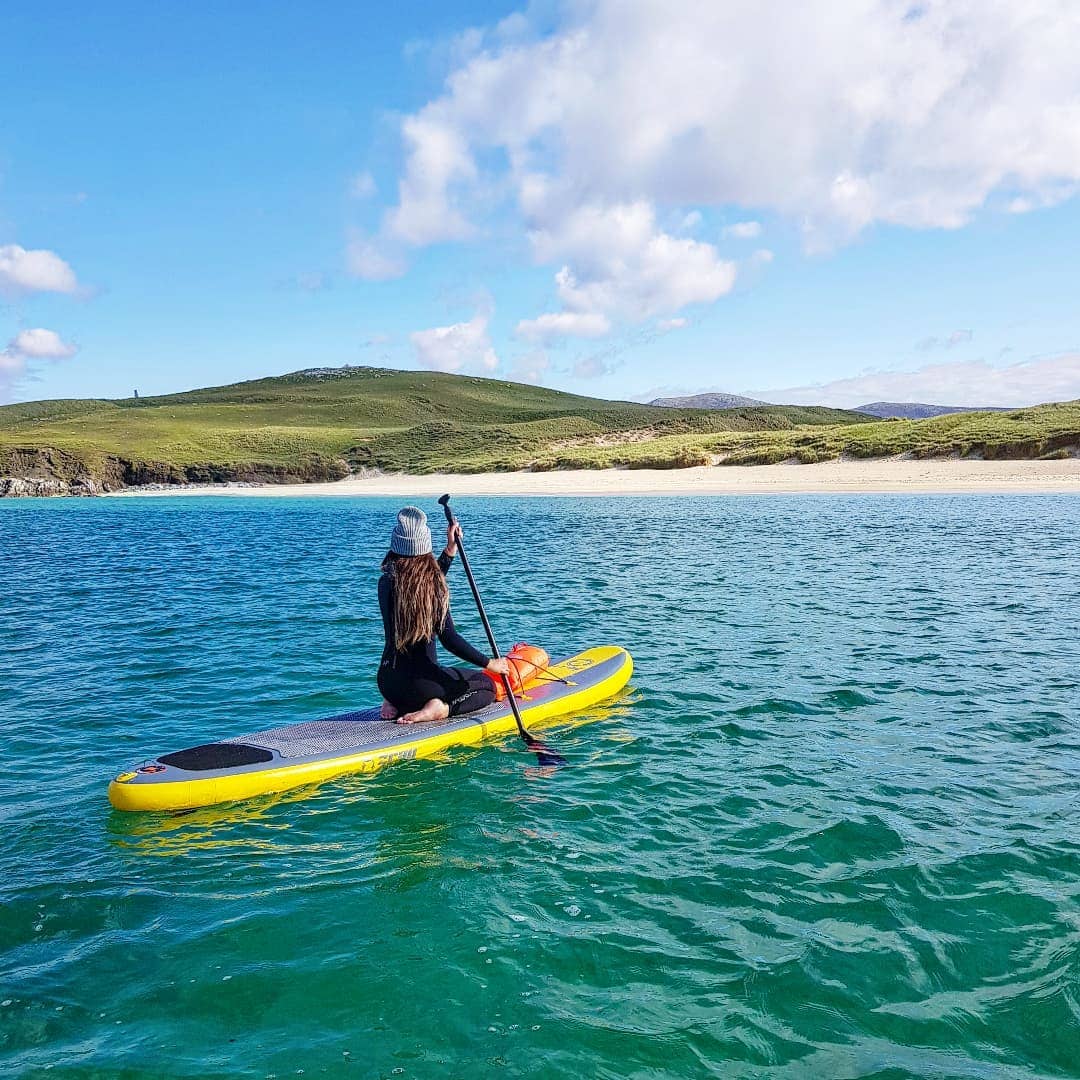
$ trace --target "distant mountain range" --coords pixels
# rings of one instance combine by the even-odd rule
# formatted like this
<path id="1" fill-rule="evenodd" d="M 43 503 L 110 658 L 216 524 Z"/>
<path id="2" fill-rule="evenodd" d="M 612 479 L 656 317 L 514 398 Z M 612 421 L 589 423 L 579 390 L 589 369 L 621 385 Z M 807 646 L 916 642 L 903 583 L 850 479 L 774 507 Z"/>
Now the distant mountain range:
<path id="1" fill-rule="evenodd" d="M 1011 412 L 1016 410 L 1009 408 L 987 407 L 959 407 L 918 403 L 876 402 L 854 407 L 851 411 L 870 415 L 884 419 L 891 418 L 924 419 L 954 413 L 981 411 Z M 770 405 L 763 400 L 738 395 L 722 393 L 704 393 L 695 395 L 656 398 L 648 403 L 653 406 L 672 408 L 690 408 L 714 410 L 721 410 Z"/>
<path id="2" fill-rule="evenodd" d="M 721 393 L 705 393 L 696 395 L 658 398 L 648 402 L 653 406 L 672 408 L 691 408 L 717 410 L 762 406 L 772 404 L 761 400 L 743 396 Z"/>
<path id="3" fill-rule="evenodd" d="M 942 415 L 965 412 L 982 411 L 1011 412 L 1014 408 L 990 407 L 957 407 L 916 403 L 875 402 L 854 407 L 853 411 L 860 412 L 882 418 L 926 419 Z"/>

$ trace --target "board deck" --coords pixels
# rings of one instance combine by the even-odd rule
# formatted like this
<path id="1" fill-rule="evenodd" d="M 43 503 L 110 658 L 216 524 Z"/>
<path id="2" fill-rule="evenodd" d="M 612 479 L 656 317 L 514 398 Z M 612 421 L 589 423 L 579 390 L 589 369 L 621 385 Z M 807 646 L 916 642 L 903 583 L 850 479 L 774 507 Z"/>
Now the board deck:
<path id="1" fill-rule="evenodd" d="M 499 702 L 477 712 L 443 722 L 402 726 L 380 718 L 378 706 L 298 724 L 281 726 L 169 753 L 120 774 L 109 784 L 109 800 L 116 809 L 131 811 L 190 809 L 313 784 L 348 773 L 372 772 L 391 762 L 431 756 L 450 746 L 477 743 L 484 739 L 517 730 L 508 702 Z M 634 668 L 630 654 L 620 647 L 600 646 L 552 664 L 549 672 L 517 698 L 523 722 L 530 726 L 585 709 L 616 694 L 628 681 Z"/>

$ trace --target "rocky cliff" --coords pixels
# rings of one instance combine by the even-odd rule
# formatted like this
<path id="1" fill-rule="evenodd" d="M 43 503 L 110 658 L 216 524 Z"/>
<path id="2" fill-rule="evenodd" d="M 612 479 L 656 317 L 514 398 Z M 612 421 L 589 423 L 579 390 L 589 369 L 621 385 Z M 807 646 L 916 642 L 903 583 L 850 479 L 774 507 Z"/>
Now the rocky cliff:
<path id="1" fill-rule="evenodd" d="M 91 463 L 60 450 L 47 448 L 0 448 L 0 497 L 90 496 L 142 485 L 175 485 L 235 482 L 262 483 L 316 482 L 342 479 L 353 471 L 344 459 L 312 454 L 288 464 L 257 462 L 227 464 L 205 463 L 181 466 L 151 461 L 138 461 L 107 455 Z"/>

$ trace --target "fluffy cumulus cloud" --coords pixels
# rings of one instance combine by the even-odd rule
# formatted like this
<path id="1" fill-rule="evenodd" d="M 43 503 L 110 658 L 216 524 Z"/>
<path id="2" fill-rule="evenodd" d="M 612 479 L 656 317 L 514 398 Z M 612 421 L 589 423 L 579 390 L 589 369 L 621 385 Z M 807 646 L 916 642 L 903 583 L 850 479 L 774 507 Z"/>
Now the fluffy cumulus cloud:
<path id="1" fill-rule="evenodd" d="M 448 372 L 477 371 L 490 374 L 498 365 L 498 358 L 491 342 L 488 329 L 490 310 L 481 309 L 470 321 L 413 332 L 410 336 L 417 360 L 422 366 L 434 370 Z"/>
<path id="2" fill-rule="evenodd" d="M 388 214 L 387 229 L 392 236 L 411 246 L 421 246 L 442 241 L 467 239 L 474 230 L 450 197 L 454 185 L 474 180 L 478 174 L 466 135 L 440 114 L 441 110 L 436 106 L 405 120 L 402 131 L 407 150 L 407 165 L 399 186 L 399 205 Z"/>
<path id="3" fill-rule="evenodd" d="M 516 16 L 513 30 L 471 35 L 439 96 L 402 122 L 405 157 L 396 204 L 387 211 L 368 256 L 355 262 L 357 273 L 401 271 L 407 249 L 474 236 L 492 207 L 509 203 L 522 220 L 539 262 L 555 264 L 561 311 L 636 320 L 715 300 L 730 288 L 733 271 L 709 245 L 668 235 L 657 223 L 657 210 L 695 213 L 693 208 L 765 210 L 799 224 L 809 250 L 835 247 L 875 224 L 922 228 L 959 228 L 986 204 L 1022 213 L 1065 200 L 1080 188 L 1080 5 L 1072 0 L 735 0 L 707 4 L 689 0 L 570 0 L 551 27 Z M 732 238 L 754 239 L 758 223 L 749 219 L 729 228 Z"/>
<path id="4" fill-rule="evenodd" d="M 22 330 L 0 352 L 0 399 L 6 398 L 15 384 L 26 375 L 29 364 L 36 361 L 55 361 L 70 358 L 77 352 L 77 347 L 65 341 L 54 331 L 42 328 Z"/>
<path id="5" fill-rule="evenodd" d="M 54 331 L 42 328 L 37 328 L 20 331 L 8 345 L 5 351 L 29 360 L 38 359 L 64 359 L 72 356 L 78 351 L 76 347 L 63 341 L 59 334 Z"/>
<path id="6" fill-rule="evenodd" d="M 712 302 L 732 289 L 736 273 L 734 264 L 720 259 L 714 246 L 686 237 L 673 237 L 658 227 L 652 206 L 643 200 L 606 206 L 593 204 L 565 208 L 546 191 L 533 191 L 528 203 L 535 226 L 529 236 L 538 263 L 564 262 L 555 275 L 555 287 L 563 312 L 540 318 L 564 316 L 567 323 L 573 325 L 570 316 L 615 319 L 636 324 L 658 315 L 673 313 L 690 304 Z"/>
<path id="7" fill-rule="evenodd" d="M 77 293 L 79 286 L 74 270 L 61 258 L 50 250 L 28 250 L 16 244 L 0 245 L 0 290 L 16 293 L 51 292 L 70 294 Z"/>
<path id="8" fill-rule="evenodd" d="M 929 364 L 913 371 L 888 371 L 872 372 L 819 385 L 753 392 L 766 400 L 795 404 L 827 404 L 843 408 L 879 401 L 912 402 L 960 406 L 991 406 L 1014 407 L 1080 398 L 1080 353 L 1068 353 L 1058 356 L 1037 358 L 1006 366 L 992 365 L 983 360 Z"/>

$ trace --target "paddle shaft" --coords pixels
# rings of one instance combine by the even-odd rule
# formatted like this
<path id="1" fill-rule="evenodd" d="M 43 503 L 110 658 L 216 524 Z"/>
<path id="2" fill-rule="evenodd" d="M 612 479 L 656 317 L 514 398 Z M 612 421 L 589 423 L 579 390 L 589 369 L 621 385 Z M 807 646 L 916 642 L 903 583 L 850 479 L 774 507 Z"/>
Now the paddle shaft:
<path id="1" fill-rule="evenodd" d="M 471 569 L 463 542 L 459 536 L 457 542 L 462 564 L 494 657 L 499 658 L 501 654 L 496 641 Z M 521 738 L 531 744 L 534 740 L 525 728 L 508 675 L 501 675 L 503 683 Z M 439 501 L 443 507 L 448 524 L 453 525 L 455 520 L 449 505 L 449 495 L 444 495 Z"/>

